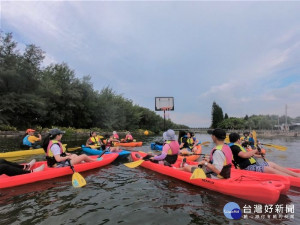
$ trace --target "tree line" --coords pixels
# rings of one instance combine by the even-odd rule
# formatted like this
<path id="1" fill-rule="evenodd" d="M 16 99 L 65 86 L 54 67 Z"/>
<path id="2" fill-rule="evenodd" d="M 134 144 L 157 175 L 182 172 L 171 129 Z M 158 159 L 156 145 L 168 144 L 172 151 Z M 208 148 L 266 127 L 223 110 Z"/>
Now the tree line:
<path id="1" fill-rule="evenodd" d="M 45 52 L 40 48 L 32 44 L 27 45 L 23 53 L 17 47 L 18 42 L 14 41 L 12 33 L 6 33 L 0 32 L 0 93 L 1 97 L 0 106 L 0 125 L 12 126 L 21 129 L 38 126 L 47 127 L 59 126 L 63 127 L 86 128 L 96 127 L 104 129 L 129 130 L 142 129 L 148 129 L 154 132 L 160 132 L 163 128 L 163 118 L 147 108 L 136 105 L 130 100 L 115 92 L 109 87 L 105 87 L 100 91 L 94 90 L 90 76 L 85 76 L 80 79 L 76 77 L 75 72 L 65 63 L 51 64 L 45 67 L 42 66 L 45 56 Z M 166 120 L 166 127 L 179 128 L 187 128 L 186 126 L 173 123 L 171 120 Z"/>
<path id="2" fill-rule="evenodd" d="M 277 129 L 279 129 L 274 126 L 276 125 L 280 125 L 285 123 L 285 116 L 269 115 L 250 115 L 252 116 L 244 115 L 246 116 L 241 118 L 233 117 L 229 117 L 227 113 L 226 112 L 223 116 L 223 111 L 221 107 L 215 102 L 213 102 L 212 107 L 212 122 L 211 127 L 213 128 L 217 128 L 217 127 L 225 129 L 257 129 L 255 130 L 264 129 L 268 130 Z M 300 122 L 300 117 L 293 118 L 289 117 L 287 117 L 287 123 L 290 124 L 293 122 Z"/>

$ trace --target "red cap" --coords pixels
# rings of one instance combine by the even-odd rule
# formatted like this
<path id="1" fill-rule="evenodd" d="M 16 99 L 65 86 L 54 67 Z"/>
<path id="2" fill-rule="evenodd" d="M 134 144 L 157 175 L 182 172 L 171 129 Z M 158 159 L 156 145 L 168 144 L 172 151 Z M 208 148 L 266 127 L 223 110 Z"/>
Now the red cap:
<path id="1" fill-rule="evenodd" d="M 31 132 L 35 132 L 35 130 L 31 129 L 27 129 L 26 132 L 27 133 Z"/>

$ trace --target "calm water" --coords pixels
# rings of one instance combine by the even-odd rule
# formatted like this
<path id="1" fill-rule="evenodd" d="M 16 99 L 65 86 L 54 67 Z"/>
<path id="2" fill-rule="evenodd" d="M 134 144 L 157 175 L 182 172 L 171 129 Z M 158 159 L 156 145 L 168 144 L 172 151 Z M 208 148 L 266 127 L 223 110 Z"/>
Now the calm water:
<path id="1" fill-rule="evenodd" d="M 226 203 L 233 201 L 237 203 L 242 207 L 246 204 L 254 207 L 255 203 L 227 196 L 185 183 L 175 179 L 142 168 L 130 169 L 124 166 L 122 162 L 116 162 L 108 166 L 90 171 L 80 173 L 86 178 L 87 186 L 79 189 L 73 189 L 71 182 L 71 176 L 67 176 L 4 190 L 0 190 L 0 224 L 111 224 L 176 224 L 180 225 L 187 224 L 300 224 L 300 217 L 298 212 L 300 208 L 300 189 L 292 189 L 287 196 L 282 196 L 277 204 L 294 204 L 295 212 L 295 219 L 275 220 L 268 219 L 228 220 L 223 214 L 223 208 Z M 267 159 L 285 166 L 300 168 L 300 139 L 290 138 L 282 138 L 280 139 L 261 139 L 261 143 L 270 143 L 288 146 L 288 151 L 267 150 Z M 9 149 L 18 149 L 18 138 L 1 138 L 0 143 L 3 152 Z M 150 152 L 150 142 L 158 137 L 148 137 L 144 140 L 144 146 L 136 149 Z M 70 147 L 77 146 L 86 141 L 78 139 L 65 141 Z M 209 135 L 196 135 L 203 141 L 211 141 Z M 209 153 L 213 144 L 203 148 L 203 153 Z M 18 161 L 29 161 L 32 157 L 20 159 Z M 37 160 L 42 160 L 44 156 L 38 156 Z"/>

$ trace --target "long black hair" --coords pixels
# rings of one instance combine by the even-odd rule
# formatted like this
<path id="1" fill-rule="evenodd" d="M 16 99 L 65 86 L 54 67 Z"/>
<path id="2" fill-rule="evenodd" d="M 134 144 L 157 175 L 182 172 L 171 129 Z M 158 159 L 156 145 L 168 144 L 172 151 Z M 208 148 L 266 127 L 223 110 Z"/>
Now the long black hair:
<path id="1" fill-rule="evenodd" d="M 178 142 L 182 141 L 181 140 L 181 137 L 185 136 L 187 133 L 185 131 L 181 130 L 179 132 L 178 138 Z"/>
<path id="2" fill-rule="evenodd" d="M 47 152 L 47 148 L 50 141 L 51 140 L 55 139 L 55 137 L 59 134 L 53 135 L 52 135 L 49 133 L 44 139 L 42 144 L 42 148 L 43 148 L 45 152 Z"/>

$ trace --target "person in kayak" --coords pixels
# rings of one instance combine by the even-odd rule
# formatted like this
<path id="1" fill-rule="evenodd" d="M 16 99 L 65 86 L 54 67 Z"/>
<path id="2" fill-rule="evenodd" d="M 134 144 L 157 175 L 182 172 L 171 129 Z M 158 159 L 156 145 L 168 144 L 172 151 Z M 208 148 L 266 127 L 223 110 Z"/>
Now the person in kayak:
<path id="1" fill-rule="evenodd" d="M 243 147 L 241 145 L 242 142 L 238 133 L 231 133 L 229 136 L 230 142 L 234 144 L 229 148 L 231 148 L 235 165 L 241 169 L 252 171 L 265 173 L 278 174 L 288 176 L 300 177 L 300 174 L 298 173 L 293 172 L 272 162 L 268 161 L 268 162 L 263 161 L 262 163 L 258 162 L 255 158 L 261 158 L 261 156 L 258 149 L 248 151 Z"/>
<path id="2" fill-rule="evenodd" d="M 175 131 L 170 129 L 163 133 L 163 138 L 165 141 L 161 154 L 156 156 L 148 155 L 142 158 L 145 160 L 149 160 L 155 163 L 156 163 L 169 166 L 177 161 L 178 155 L 180 150 L 178 141 L 176 139 Z M 137 152 L 137 157 L 140 158 L 140 156 Z"/>
<path id="3" fill-rule="evenodd" d="M 43 171 L 45 166 L 44 164 L 34 169 L 32 169 L 36 161 L 34 158 L 32 161 L 27 164 L 22 165 L 17 163 L 11 162 L 8 161 L 4 159 L 0 159 L 0 175 L 2 175 L 4 174 L 8 176 L 13 176 L 30 173 L 35 172 Z"/>
<path id="4" fill-rule="evenodd" d="M 95 148 L 99 148 L 102 144 L 103 146 L 103 144 L 101 140 L 98 136 L 96 131 L 91 131 L 90 134 L 90 138 L 87 140 L 86 145 L 88 147 Z"/>
<path id="5" fill-rule="evenodd" d="M 50 130 L 49 134 L 45 139 L 43 143 L 43 147 L 46 154 L 47 164 L 50 167 L 61 167 L 70 166 L 70 162 L 73 165 L 80 163 L 83 161 L 86 162 L 93 162 L 98 160 L 96 159 L 91 158 L 84 154 L 80 155 L 73 154 L 67 153 L 65 147 L 64 148 L 61 142 L 62 135 L 66 132 L 60 130 L 56 128 Z"/>
<path id="6" fill-rule="evenodd" d="M 248 144 L 253 150 L 255 147 L 255 141 L 253 137 L 253 135 L 251 132 L 249 135 Z"/>
<path id="7" fill-rule="evenodd" d="M 194 136 L 195 135 L 191 132 L 187 132 L 186 137 L 187 138 L 181 138 L 180 151 L 181 154 L 186 155 L 193 153 L 195 153 L 196 150 L 197 152 L 197 146 L 199 142 Z"/>
<path id="8" fill-rule="evenodd" d="M 110 152 L 118 152 L 120 151 L 119 146 L 115 146 L 116 141 L 117 142 L 121 142 L 117 139 L 115 139 L 113 135 L 109 136 L 110 135 L 105 135 L 106 140 L 105 149 Z"/>
<path id="9" fill-rule="evenodd" d="M 178 141 L 180 146 L 180 150 L 181 149 L 188 147 L 186 143 L 187 141 L 187 134 L 186 132 L 181 130 L 180 132 L 179 130 Z"/>
<path id="10" fill-rule="evenodd" d="M 124 143 L 129 143 L 134 141 L 133 137 L 129 131 L 128 132 L 127 130 L 126 135 L 124 139 L 121 139 L 121 142 Z"/>
<path id="11" fill-rule="evenodd" d="M 113 131 L 113 138 L 119 140 L 119 136 L 116 131 Z"/>
<path id="12" fill-rule="evenodd" d="M 38 149 L 36 148 L 41 148 L 41 146 L 39 144 L 40 141 L 42 141 L 42 137 L 39 133 L 37 138 L 34 134 L 35 130 L 31 129 L 27 129 L 26 132 L 26 133 L 24 137 L 22 142 L 23 146 L 25 146 L 29 148 Z"/>
<path id="13" fill-rule="evenodd" d="M 211 134 L 212 139 L 216 146 L 212 149 L 210 155 L 199 162 L 198 167 L 203 167 L 203 169 L 207 176 L 208 177 L 216 179 L 221 178 L 230 178 L 231 170 L 232 154 L 231 150 L 228 145 L 225 144 L 224 141 L 226 137 L 226 132 L 222 129 L 217 128 L 213 130 L 209 130 L 208 133 Z M 193 173 L 197 166 L 193 165 L 189 165 L 185 163 L 185 160 L 183 160 L 180 166 L 181 167 L 177 169 Z"/>
<path id="14" fill-rule="evenodd" d="M 242 146 L 246 148 L 247 148 L 248 145 L 250 145 L 249 140 L 250 136 L 249 138 L 250 132 L 246 131 L 243 133 L 243 137 L 241 137 L 242 142 Z"/>

